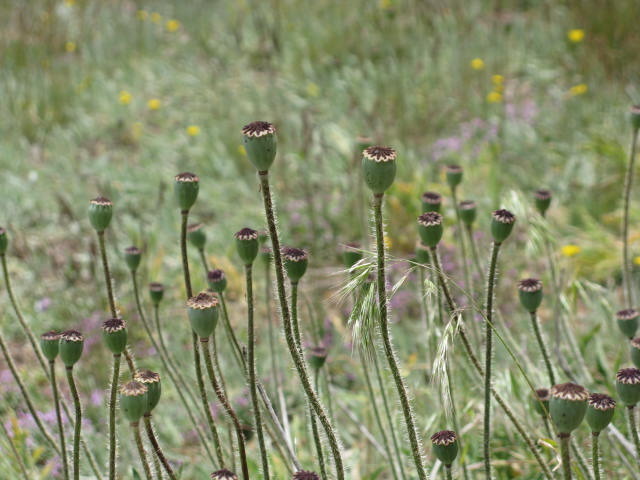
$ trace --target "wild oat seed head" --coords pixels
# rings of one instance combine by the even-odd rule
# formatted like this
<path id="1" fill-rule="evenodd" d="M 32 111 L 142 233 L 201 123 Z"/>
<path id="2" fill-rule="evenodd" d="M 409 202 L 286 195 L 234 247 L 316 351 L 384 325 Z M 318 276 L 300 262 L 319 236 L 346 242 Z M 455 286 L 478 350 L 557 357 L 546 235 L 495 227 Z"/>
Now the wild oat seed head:
<path id="1" fill-rule="evenodd" d="M 589 396 L 588 403 L 589 406 L 597 410 L 605 411 L 614 409 L 616 405 L 615 400 L 611 397 L 605 394 L 594 393 Z"/>
<path id="2" fill-rule="evenodd" d="M 393 148 L 384 146 L 371 146 L 363 150 L 363 157 L 368 160 L 375 161 L 373 162 L 380 163 L 391 162 L 396 160 L 396 152 Z"/>
<path id="3" fill-rule="evenodd" d="M 273 124 L 263 121 L 255 121 L 245 125 L 242 129 L 242 134 L 247 137 L 254 138 L 262 137 L 262 136 L 275 134 L 276 130 Z"/>
<path id="4" fill-rule="evenodd" d="M 431 442 L 435 445 L 439 445 L 443 446 L 450 445 L 457 441 L 457 436 L 455 432 L 450 430 L 444 430 L 436 433 L 431 436 Z"/>
<path id="5" fill-rule="evenodd" d="M 574 402 L 584 402 L 588 400 L 588 391 L 583 387 L 577 384 L 570 382 L 555 385 L 551 388 L 550 393 L 551 397 Z"/>

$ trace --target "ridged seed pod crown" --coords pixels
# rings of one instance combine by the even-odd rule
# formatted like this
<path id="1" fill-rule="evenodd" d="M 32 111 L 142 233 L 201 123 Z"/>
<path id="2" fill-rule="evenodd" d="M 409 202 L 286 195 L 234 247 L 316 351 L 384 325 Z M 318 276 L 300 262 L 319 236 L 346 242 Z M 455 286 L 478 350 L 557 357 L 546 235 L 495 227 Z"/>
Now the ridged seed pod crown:
<path id="1" fill-rule="evenodd" d="M 569 382 L 552 386 L 550 393 L 551 397 L 549 407 L 551 418 L 558 430 L 562 434 L 569 434 L 578 427 L 583 420 L 586 413 L 589 394 L 585 388 L 574 383 Z"/>
<path id="2" fill-rule="evenodd" d="M 531 404 L 535 411 L 539 414 L 546 417 L 549 412 L 549 408 L 550 394 L 549 389 L 545 388 L 541 388 L 535 390 L 531 397 Z"/>
<path id="3" fill-rule="evenodd" d="M 139 369 L 134 376 L 134 380 L 143 384 L 147 387 L 146 400 L 146 409 L 144 413 L 149 413 L 153 411 L 160 401 L 161 393 L 161 382 L 160 375 L 157 373 L 147 369 Z"/>
<path id="4" fill-rule="evenodd" d="M 45 333 L 41 335 L 41 342 L 40 340 L 41 349 L 44 355 L 50 362 L 55 360 L 59 352 L 60 332 L 53 330 Z"/>
<path id="5" fill-rule="evenodd" d="M 459 207 L 460 218 L 465 225 L 470 226 L 475 222 L 477 214 L 477 206 L 475 201 L 469 200 L 465 200 L 460 202 Z"/>
<path id="6" fill-rule="evenodd" d="M 137 423 L 146 412 L 147 408 L 147 396 L 146 396 L 148 389 L 146 385 L 137 381 L 133 380 L 123 384 L 120 388 L 120 408 L 127 420 L 131 423 Z"/>
<path id="7" fill-rule="evenodd" d="M 427 191 L 422 194 L 421 198 L 422 208 L 422 212 L 425 213 L 431 211 L 440 212 L 442 203 L 442 197 L 439 193 L 431 191 Z"/>
<path id="8" fill-rule="evenodd" d="M 275 159 L 277 148 L 277 141 L 276 130 L 273 124 L 263 121 L 255 121 L 246 125 L 242 129 L 243 144 L 249 159 L 256 169 L 260 172 L 267 172 L 272 165 Z"/>
<path id="9" fill-rule="evenodd" d="M 633 363 L 635 367 L 640 368 L 640 336 L 630 341 L 630 356 Z"/>
<path id="10" fill-rule="evenodd" d="M 443 219 L 442 215 L 436 212 L 426 212 L 418 217 L 418 229 L 421 240 L 427 247 L 435 247 L 441 239 L 443 234 Z"/>
<path id="11" fill-rule="evenodd" d="M 302 249 L 290 247 L 284 247 L 282 254 L 284 262 L 284 266 L 290 281 L 293 283 L 299 282 L 306 272 L 308 265 L 308 255 L 306 251 Z"/>
<path id="12" fill-rule="evenodd" d="M 640 105 L 635 105 L 631 107 L 630 112 L 630 118 L 632 126 L 635 132 L 636 131 L 640 130 Z"/>
<path id="13" fill-rule="evenodd" d="M 163 298 L 164 294 L 164 284 L 156 282 L 149 283 L 149 294 L 153 304 L 155 305 L 159 305 Z"/>
<path id="14" fill-rule="evenodd" d="M 458 444 L 456 432 L 449 430 L 444 430 L 436 433 L 431 436 L 432 447 L 435 455 L 445 466 L 450 466 L 456 458 L 458 454 Z"/>
<path id="15" fill-rule="evenodd" d="M 455 189 L 461 182 L 463 178 L 463 170 L 461 166 L 454 164 L 445 166 L 445 170 L 446 180 L 450 187 Z"/>
<path id="16" fill-rule="evenodd" d="M 258 254 L 259 250 L 258 231 L 245 227 L 234 234 L 237 252 L 244 265 L 252 265 Z"/>
<path id="17" fill-rule="evenodd" d="M 535 312 L 539 307 L 543 298 L 543 284 L 539 279 L 533 278 L 528 278 L 519 281 L 517 286 L 521 305 L 529 312 Z"/>
<path id="18" fill-rule="evenodd" d="M 621 331 L 627 338 L 631 339 L 635 336 L 638 326 L 640 316 L 640 312 L 632 308 L 628 309 L 621 310 L 616 313 L 616 322 L 618 326 Z"/>
<path id="19" fill-rule="evenodd" d="M 543 217 L 546 213 L 546 212 L 550 206 L 552 199 L 552 195 L 550 190 L 544 189 L 539 189 L 534 192 L 534 200 L 536 208 Z"/>
<path id="20" fill-rule="evenodd" d="M 130 246 L 125 249 L 124 254 L 124 258 L 127 265 L 130 271 L 135 272 L 138 268 L 140 264 L 141 260 L 142 251 L 138 247 L 134 246 Z"/>
<path id="21" fill-rule="evenodd" d="M 213 333 L 216 327 L 219 313 L 218 300 L 215 296 L 206 292 L 202 292 L 195 296 L 190 298 L 187 302 L 188 314 L 193 331 L 202 339 L 208 339 Z"/>
<path id="22" fill-rule="evenodd" d="M 110 318 L 103 322 L 102 327 L 102 333 L 103 339 L 109 350 L 115 355 L 120 355 L 125 351 L 128 337 L 125 320 L 118 318 Z"/>
<path id="23" fill-rule="evenodd" d="M 187 231 L 187 237 L 190 243 L 198 250 L 203 250 L 205 246 L 206 242 L 206 234 L 204 230 L 204 225 L 201 223 L 195 223 L 188 226 Z"/>
<path id="24" fill-rule="evenodd" d="M 6 253 L 8 246 L 8 237 L 6 229 L 2 227 L 0 227 L 0 255 L 4 255 Z"/>
<path id="25" fill-rule="evenodd" d="M 615 412 L 616 402 L 609 396 L 605 394 L 596 393 L 589 395 L 588 403 L 588 407 L 586 415 L 586 420 L 591 429 L 592 432 L 600 432 L 606 428 L 611 422 Z"/>
<path id="26" fill-rule="evenodd" d="M 75 330 L 67 330 L 60 335 L 59 353 L 61 359 L 66 367 L 73 367 L 81 357 L 83 351 L 84 339 L 81 333 Z"/>
<path id="27" fill-rule="evenodd" d="M 196 201 L 198 196 L 199 188 L 199 177 L 192 173 L 186 171 L 175 176 L 174 183 L 174 191 L 177 204 L 180 210 L 183 212 L 189 211 Z"/>
<path id="28" fill-rule="evenodd" d="M 210 477 L 211 479 L 212 480 L 238 480 L 238 478 L 236 474 L 229 470 L 225 469 L 221 469 L 212 473 Z"/>
<path id="29" fill-rule="evenodd" d="M 223 293 L 227 286 L 227 279 L 225 273 L 219 269 L 215 269 L 207 272 L 207 281 L 210 289 L 217 293 Z"/>
<path id="30" fill-rule="evenodd" d="M 103 232 L 109 226 L 113 212 L 113 204 L 107 197 L 100 196 L 91 200 L 89 204 L 88 212 L 90 223 L 97 232 Z"/>
<path id="31" fill-rule="evenodd" d="M 396 174 L 396 152 L 393 148 L 382 146 L 372 146 L 367 148 L 363 151 L 362 164 L 365 182 L 368 187 L 374 194 L 381 195 L 393 184 Z"/>
<path id="32" fill-rule="evenodd" d="M 516 220 L 515 215 L 506 209 L 500 209 L 495 211 L 494 211 L 492 215 L 491 230 L 494 242 L 499 244 L 508 238 L 512 231 Z"/>
<path id="33" fill-rule="evenodd" d="M 632 367 L 633 368 L 624 368 L 618 371 L 616 375 L 616 387 L 620 400 L 628 406 L 636 405 L 640 400 L 640 369 Z"/>

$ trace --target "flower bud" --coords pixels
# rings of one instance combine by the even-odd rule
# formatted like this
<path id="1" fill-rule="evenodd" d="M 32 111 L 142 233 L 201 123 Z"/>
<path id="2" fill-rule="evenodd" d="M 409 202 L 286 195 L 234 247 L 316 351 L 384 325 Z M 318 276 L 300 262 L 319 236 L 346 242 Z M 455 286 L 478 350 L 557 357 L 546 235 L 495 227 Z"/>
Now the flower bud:
<path id="1" fill-rule="evenodd" d="M 146 409 L 144 413 L 150 413 L 159 403 L 161 395 L 161 382 L 160 375 L 157 373 L 147 369 L 141 369 L 136 372 L 134 376 L 134 380 L 145 385 L 147 389 L 146 397 L 147 403 Z"/>
<path id="2" fill-rule="evenodd" d="M 218 319 L 218 298 L 205 292 L 201 292 L 196 296 L 190 298 L 187 302 L 188 314 L 193 331 L 202 339 L 208 339 L 213 333 L 216 327 Z"/>
<path id="3" fill-rule="evenodd" d="M 199 188 L 199 179 L 197 175 L 189 172 L 184 172 L 175 176 L 174 191 L 177 203 L 181 211 L 189 211 L 194 204 L 198 196 Z"/>
<path id="4" fill-rule="evenodd" d="M 243 228 L 235 234 L 237 252 L 243 262 L 244 265 L 251 265 L 254 261 L 258 254 L 259 249 L 258 232 L 250 228 Z"/>
<path id="5" fill-rule="evenodd" d="M 351 269 L 356 263 L 360 261 L 363 257 L 360 244 L 356 242 L 348 242 L 343 245 L 342 251 L 342 255 L 343 263 L 346 269 Z"/>
<path id="6" fill-rule="evenodd" d="M 635 105 L 631 107 L 630 112 L 630 117 L 633 130 L 636 132 L 640 129 L 640 105 Z"/>
<path id="7" fill-rule="evenodd" d="M 307 269 L 308 263 L 308 254 L 304 250 L 291 247 L 285 247 L 282 253 L 286 272 L 291 282 L 296 284 L 303 277 Z"/>
<path id="8" fill-rule="evenodd" d="M 513 228 L 516 218 L 514 214 L 507 210 L 503 209 L 500 209 L 493 212 L 492 216 L 491 231 L 495 243 L 501 244 L 510 234 Z"/>
<path id="9" fill-rule="evenodd" d="M 636 338 L 634 338 L 630 343 L 630 353 L 631 359 L 634 365 L 638 368 L 640 368 L 640 337 Z"/>
<path id="10" fill-rule="evenodd" d="M 419 240 L 416 245 L 416 262 L 422 265 L 430 265 L 430 252 L 429 247 L 425 245 Z"/>
<path id="11" fill-rule="evenodd" d="M 551 203 L 552 197 L 551 191 L 546 189 L 539 189 L 534 192 L 534 199 L 536 208 L 541 215 L 544 216 L 549 207 Z"/>
<path id="12" fill-rule="evenodd" d="M 84 342 L 84 338 L 80 332 L 73 330 L 69 330 L 62 333 L 60 337 L 59 352 L 61 359 L 66 367 L 70 368 L 74 366 L 80 358 L 82 354 Z"/>
<path id="13" fill-rule="evenodd" d="M 238 480 L 238 479 L 237 475 L 229 470 L 225 469 L 224 469 L 213 472 L 210 476 L 211 480 Z"/>
<path id="14" fill-rule="evenodd" d="M 8 246 L 8 238 L 6 229 L 2 227 L 0 227 L 0 255 L 4 255 L 6 253 Z"/>
<path id="15" fill-rule="evenodd" d="M 422 212 L 425 213 L 431 211 L 440 212 L 442 203 L 442 196 L 436 192 L 428 191 L 423 193 L 421 197 L 422 207 Z"/>
<path id="16" fill-rule="evenodd" d="M 209 287 L 213 292 L 219 293 L 223 293 L 227 286 L 227 281 L 226 276 L 223 271 L 219 269 L 208 271 L 207 275 L 207 279 Z"/>
<path id="17" fill-rule="evenodd" d="M 149 293 L 153 304 L 157 306 L 162 301 L 164 294 L 164 287 L 162 283 L 154 282 L 149 284 Z"/>
<path id="18" fill-rule="evenodd" d="M 119 355 L 123 353 L 126 348 L 128 334 L 127 336 L 126 323 L 120 318 L 111 318 L 102 323 L 102 335 L 106 345 L 114 355 Z"/>
<path id="19" fill-rule="evenodd" d="M 541 303 L 543 296 L 543 284 L 539 279 L 531 278 L 520 280 L 517 285 L 521 305 L 525 308 L 527 312 L 536 312 Z"/>
<path id="20" fill-rule="evenodd" d="M 458 454 L 458 444 L 456 432 L 449 430 L 444 430 L 436 433 L 431 436 L 432 447 L 435 455 L 445 466 L 450 466 L 456 458 Z"/>
<path id="21" fill-rule="evenodd" d="M 135 272 L 138 268 L 140 264 L 142 251 L 138 247 L 134 246 L 130 246 L 125 249 L 124 254 L 125 261 L 128 267 L 131 272 Z"/>
<path id="22" fill-rule="evenodd" d="M 585 388 L 574 383 L 569 382 L 552 386 L 550 393 L 551 397 L 549 405 L 549 409 L 552 420 L 561 434 L 569 434 L 578 427 L 583 420 L 587 409 L 588 392 Z"/>
<path id="23" fill-rule="evenodd" d="M 187 237 L 190 243 L 198 250 L 203 250 L 205 246 L 206 242 L 206 234 L 203 227 L 204 227 L 202 223 L 196 223 L 188 226 L 187 231 Z"/>
<path id="24" fill-rule="evenodd" d="M 550 396 L 549 389 L 545 388 L 536 389 L 534 393 L 531 398 L 531 403 L 535 411 L 542 416 L 547 416 L 549 412 L 549 406 Z"/>
<path id="25" fill-rule="evenodd" d="M 586 415 L 586 420 L 590 427 L 592 432 L 598 433 L 605 429 L 610 423 L 614 415 L 616 403 L 611 397 L 605 394 L 594 393 L 589 396 L 588 403 L 588 407 Z"/>
<path id="26" fill-rule="evenodd" d="M 460 217 L 463 223 L 468 226 L 471 226 L 475 221 L 477 213 L 477 207 L 476 202 L 470 200 L 466 200 L 459 203 L 459 211 Z"/>
<path id="27" fill-rule="evenodd" d="M 130 423 L 137 423 L 147 410 L 147 396 L 146 396 L 148 389 L 146 385 L 140 382 L 134 380 L 123 384 L 120 389 L 120 408 L 123 412 L 125 416 Z"/>
<path id="28" fill-rule="evenodd" d="M 321 346 L 317 346 L 313 347 L 310 347 L 308 353 L 307 357 L 310 365 L 314 370 L 318 370 L 322 368 L 326 361 L 328 354 L 327 349 Z"/>
<path id="29" fill-rule="evenodd" d="M 442 215 L 436 212 L 426 212 L 418 217 L 418 229 L 422 242 L 429 247 L 435 247 L 441 239 L 443 234 Z"/>
<path id="30" fill-rule="evenodd" d="M 640 369 L 631 367 L 633 368 L 624 368 L 618 371 L 616 375 L 616 388 L 621 401 L 628 406 L 633 406 L 640 402 Z"/>
<path id="31" fill-rule="evenodd" d="M 381 195 L 392 185 L 396 174 L 396 151 L 390 147 L 376 146 L 367 147 L 363 152 L 362 164 L 365 182 L 374 194 Z"/>
<path id="32" fill-rule="evenodd" d="M 638 328 L 640 313 L 636 310 L 634 308 L 621 310 L 616 313 L 616 319 L 618 327 L 627 338 L 633 338 Z"/>
<path id="33" fill-rule="evenodd" d="M 277 143 L 276 130 L 273 124 L 262 121 L 255 121 L 246 125 L 242 128 L 243 144 L 249 159 L 259 172 L 264 172 L 268 171 L 275 159 L 277 148 Z"/>
<path id="34" fill-rule="evenodd" d="M 105 197 L 99 196 L 90 201 L 88 212 L 90 222 L 95 230 L 98 232 L 102 232 L 108 228 L 112 217 L 113 209 L 113 205 L 111 201 Z"/>
<path id="35" fill-rule="evenodd" d="M 315 472 L 307 471 L 299 471 L 293 474 L 292 480 L 320 480 L 320 478 Z"/>
<path id="36" fill-rule="evenodd" d="M 463 176 L 463 171 L 462 167 L 458 165 L 453 164 L 445 167 L 445 171 L 446 177 L 447 182 L 452 189 L 454 189 L 461 183 Z"/>
<path id="37" fill-rule="evenodd" d="M 57 356 L 59 352 L 60 332 L 52 330 L 41 335 L 41 349 L 44 355 L 50 362 L 54 361 Z"/>

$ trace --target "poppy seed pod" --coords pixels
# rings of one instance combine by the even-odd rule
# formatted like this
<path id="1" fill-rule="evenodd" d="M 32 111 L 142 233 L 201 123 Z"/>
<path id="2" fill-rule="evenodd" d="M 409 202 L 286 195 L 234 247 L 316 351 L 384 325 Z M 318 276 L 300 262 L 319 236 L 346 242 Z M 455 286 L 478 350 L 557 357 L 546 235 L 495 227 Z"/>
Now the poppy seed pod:
<path id="1" fill-rule="evenodd" d="M 591 429 L 591 432 L 598 433 L 605 429 L 610 423 L 614 415 L 616 403 L 611 397 L 605 394 L 594 393 L 589 396 L 588 403 L 588 407 L 586 415 L 586 420 Z"/>
<path id="2" fill-rule="evenodd" d="M 396 151 L 390 147 L 378 146 L 372 146 L 367 148 L 363 151 L 362 164 L 365 182 L 375 195 L 381 195 L 393 184 L 396 173 Z"/>
<path id="3" fill-rule="evenodd" d="M 210 477 L 211 479 L 212 480 L 238 480 L 238 479 L 237 475 L 229 470 L 225 469 L 221 469 L 212 473 Z"/>
<path id="4" fill-rule="evenodd" d="M 145 385 L 147 388 L 146 398 L 147 396 L 147 406 L 144 413 L 146 414 L 151 412 L 159 403 L 161 395 L 161 382 L 160 375 L 157 373 L 147 369 L 141 369 L 136 372 L 134 376 L 134 380 Z"/>
<path id="5" fill-rule="evenodd" d="M 59 352 L 59 348 L 60 332 L 52 330 L 41 335 L 41 349 L 44 355 L 50 362 L 54 361 L 57 356 Z"/>
<path id="6" fill-rule="evenodd" d="M 569 382 L 552 386 L 550 393 L 551 396 L 549 404 L 549 409 L 552 420 L 561 434 L 569 434 L 578 427 L 583 420 L 587 409 L 587 403 L 589 394 L 585 388 L 574 383 Z"/>
<path id="7" fill-rule="evenodd" d="M 458 165 L 453 164 L 445 166 L 445 170 L 446 178 L 447 182 L 452 189 L 454 189 L 461 183 L 463 176 L 463 171 L 462 167 Z"/>
<path id="8" fill-rule="evenodd" d="M 142 251 L 138 247 L 134 246 L 130 246 L 125 249 L 124 254 L 125 261 L 128 267 L 131 272 L 135 272 L 138 268 L 140 264 Z"/>
<path id="9" fill-rule="evenodd" d="M 237 251 L 244 265 L 251 265 L 254 261 L 258 254 L 259 249 L 258 232 L 250 228 L 244 228 L 235 233 L 236 245 Z"/>
<path id="10" fill-rule="evenodd" d="M 149 293 L 153 304 L 157 306 L 162 301 L 164 294 L 164 287 L 162 283 L 154 282 L 149 284 Z"/>
<path id="11" fill-rule="evenodd" d="M 258 238 L 260 245 L 262 245 L 266 243 L 269 239 L 269 232 L 263 229 L 258 232 Z"/>
<path id="12" fill-rule="evenodd" d="M 427 247 L 435 247 L 441 239 L 443 234 L 442 215 L 436 212 L 426 212 L 418 217 L 418 229 L 421 240 Z"/>
<path id="13" fill-rule="evenodd" d="M 128 421 L 131 423 L 137 423 L 147 410 L 147 396 L 146 396 L 148 389 L 146 385 L 140 382 L 133 380 L 122 385 L 120 389 L 120 407 Z"/>
<path id="14" fill-rule="evenodd" d="M 203 227 L 204 227 L 202 223 L 196 223 L 188 226 L 187 231 L 187 237 L 190 243 L 198 250 L 203 250 L 205 246 L 206 242 L 206 234 Z"/>
<path id="15" fill-rule="evenodd" d="M 223 271 L 219 269 L 208 271 L 207 276 L 207 281 L 210 289 L 217 293 L 223 293 L 227 286 L 227 280 L 226 276 Z"/>
<path id="16" fill-rule="evenodd" d="M 259 172 L 264 172 L 268 171 L 275 159 L 277 148 L 277 144 L 276 129 L 272 123 L 261 121 L 255 121 L 244 126 L 242 130 L 243 144 L 249 159 Z"/>
<path id="17" fill-rule="evenodd" d="M 297 283 L 304 275 L 308 266 L 308 254 L 304 250 L 290 247 L 283 248 L 282 254 L 284 262 L 284 267 L 289 278 L 292 283 Z"/>
<path id="18" fill-rule="evenodd" d="M 616 373 L 616 388 L 621 401 L 628 406 L 633 406 L 640 402 L 640 369 L 636 368 L 623 368 Z"/>
<path id="19" fill-rule="evenodd" d="M 272 252 L 271 248 L 267 246 L 264 246 L 260 248 L 260 257 L 265 265 L 269 265 L 271 263 L 272 257 Z"/>
<path id="20" fill-rule="evenodd" d="M 113 205 L 111 201 L 105 197 L 99 196 L 90 201 L 88 212 L 90 222 L 95 230 L 98 232 L 102 232 L 108 228 L 112 217 L 113 209 Z"/>
<path id="21" fill-rule="evenodd" d="M 189 211 L 194 204 L 198 196 L 199 188 L 199 177 L 192 173 L 186 171 L 175 176 L 174 191 L 177 203 L 182 212 Z"/>
<path id="22" fill-rule="evenodd" d="M 323 367 L 326 361 L 328 354 L 327 349 L 321 346 L 317 346 L 315 347 L 310 347 L 307 356 L 309 363 L 314 370 L 318 370 Z"/>
<path id="23" fill-rule="evenodd" d="M 421 197 L 422 207 L 422 212 L 425 213 L 431 211 L 440 212 L 442 203 L 442 196 L 436 192 L 428 191 L 423 193 Z"/>
<path id="24" fill-rule="evenodd" d="M 425 245 L 419 240 L 416 245 L 416 249 L 415 253 L 416 257 L 416 262 L 422 265 L 430 265 L 430 254 L 429 247 Z"/>
<path id="25" fill-rule="evenodd" d="M 535 411 L 542 416 L 547 416 L 549 412 L 549 406 L 550 396 L 549 389 L 545 388 L 535 390 L 531 398 L 531 403 Z"/>
<path id="26" fill-rule="evenodd" d="M 630 112 L 630 117 L 633 130 L 636 131 L 640 130 L 640 105 L 635 105 L 631 107 Z"/>
<path id="27" fill-rule="evenodd" d="M 545 215 L 551 203 L 552 195 L 550 191 L 546 189 L 539 189 L 534 192 L 534 196 L 535 206 L 539 213 L 543 216 Z"/>
<path id="28" fill-rule="evenodd" d="M 634 337 L 638 328 L 638 324 L 640 315 L 640 312 L 632 308 L 628 309 L 621 310 L 616 313 L 616 318 L 617 324 L 619 328 L 626 337 L 630 339 Z"/>
<path id="29" fill-rule="evenodd" d="M 444 430 L 436 433 L 431 436 L 432 447 L 435 455 L 445 466 L 450 466 L 456 458 L 458 454 L 458 444 L 456 432 L 449 430 Z"/>
<path id="30" fill-rule="evenodd" d="M 114 355 L 119 355 L 123 353 L 126 348 L 128 335 L 127 334 L 126 324 L 122 318 L 111 318 L 103 322 L 102 327 L 102 335 L 106 345 Z"/>
<path id="31" fill-rule="evenodd" d="M 640 337 L 631 340 L 630 345 L 630 356 L 633 363 L 637 368 L 640 368 Z"/>
<path id="32" fill-rule="evenodd" d="M 315 472 L 307 471 L 299 471 L 293 474 L 292 480 L 320 480 L 320 477 Z"/>
<path id="33" fill-rule="evenodd" d="M 501 244 L 510 234 L 513 228 L 516 218 L 514 214 L 507 210 L 503 209 L 500 209 L 492 212 L 491 232 L 495 243 Z"/>
<path id="34" fill-rule="evenodd" d="M 471 226 L 475 221 L 477 213 L 477 207 L 476 202 L 470 200 L 466 200 L 459 203 L 459 211 L 460 217 L 463 223 L 468 226 Z"/>
<path id="35" fill-rule="evenodd" d="M 342 255 L 343 263 L 346 269 L 350 269 L 358 262 L 363 258 L 363 254 L 361 250 L 361 245 L 356 242 L 349 242 L 344 244 L 342 250 Z"/>
<path id="36" fill-rule="evenodd" d="M 193 331 L 202 339 L 208 339 L 213 333 L 216 327 L 218 319 L 218 299 L 214 296 L 203 291 L 196 296 L 190 298 L 187 302 L 188 314 Z"/>
<path id="37" fill-rule="evenodd" d="M 529 312 L 536 312 L 541 303 L 543 298 L 543 283 L 538 279 L 532 278 L 528 278 L 519 281 L 517 286 L 521 305 Z"/>
<path id="38" fill-rule="evenodd" d="M 60 357 L 64 364 L 68 368 L 73 367 L 81 357 L 84 343 L 84 338 L 80 332 L 73 330 L 64 331 L 60 336 L 59 351 Z"/>
<path id="39" fill-rule="evenodd" d="M 0 255 L 4 255 L 6 253 L 8 246 L 8 238 L 6 229 L 2 227 L 0 227 Z"/>

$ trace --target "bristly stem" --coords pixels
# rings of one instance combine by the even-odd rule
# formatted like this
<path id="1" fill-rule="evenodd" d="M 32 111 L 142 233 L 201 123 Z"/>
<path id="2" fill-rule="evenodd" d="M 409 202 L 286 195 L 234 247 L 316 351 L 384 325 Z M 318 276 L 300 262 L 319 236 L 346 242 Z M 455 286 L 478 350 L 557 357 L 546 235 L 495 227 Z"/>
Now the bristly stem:
<path id="1" fill-rule="evenodd" d="M 31 478 L 27 472 L 26 467 L 23 460 L 21 455 L 18 451 L 9 432 L 5 426 L 4 422 L 0 422 L 0 427 L 5 438 L 18 464 L 19 468 L 24 480 L 31 480 Z"/>
<path id="2" fill-rule="evenodd" d="M 242 368 L 244 374 L 246 374 L 246 362 L 243 355 L 241 346 L 238 341 L 234 331 L 231 325 L 229 317 L 224 294 L 221 292 L 219 296 L 222 306 L 222 311 L 223 315 L 222 317 L 224 326 L 228 339 L 231 343 L 233 351 L 239 366 Z"/>
<path id="3" fill-rule="evenodd" d="M 79 480 L 80 476 L 79 467 L 79 459 L 80 437 L 82 425 L 82 409 L 78 392 L 73 374 L 73 367 L 66 367 L 66 373 L 75 408 L 74 429 L 73 452 L 73 476 L 74 480 Z"/>
<path id="4" fill-rule="evenodd" d="M 635 405 L 629 405 L 627 407 L 629 430 L 631 435 L 635 446 L 636 452 L 636 456 L 638 464 L 640 465 L 640 440 L 636 423 L 635 416 Z"/>
<path id="5" fill-rule="evenodd" d="M 184 209 L 181 213 L 181 234 L 180 241 L 182 265 L 187 300 L 193 296 L 189 267 L 187 248 L 187 232 L 189 211 Z"/>
<path id="6" fill-rule="evenodd" d="M 298 355 L 303 355 L 302 344 L 302 339 L 299 327 L 298 316 L 298 282 L 291 282 L 291 320 L 293 329 L 294 337 L 298 351 Z"/>
<path id="7" fill-rule="evenodd" d="M 344 480 L 344 469 L 340 445 L 332 425 L 310 382 L 305 361 L 298 354 L 292 329 L 290 311 L 287 302 L 282 257 L 276 223 L 276 219 L 271 196 L 269 180 L 267 171 L 260 171 L 259 175 L 263 200 L 275 264 L 276 282 L 281 313 L 287 344 L 305 392 L 326 433 L 331 448 L 338 480 Z"/>
<path id="8" fill-rule="evenodd" d="M 546 366 L 549 379 L 550 385 L 555 385 L 556 383 L 552 365 L 550 359 L 540 328 L 537 315 L 537 312 L 530 312 L 531 323 L 542 355 Z"/>
<path id="9" fill-rule="evenodd" d="M 571 480 L 572 478 L 571 466 L 570 447 L 570 434 L 559 434 L 562 464 L 564 479 L 567 480 Z"/>
<path id="10" fill-rule="evenodd" d="M 63 477 L 65 480 L 69 480 L 69 472 L 64 431 L 61 412 L 60 401 L 55 371 L 55 361 L 50 359 L 49 364 L 50 380 L 53 396 L 60 443 L 61 458 L 63 469 Z"/>
<path id="11" fill-rule="evenodd" d="M 630 156 L 625 177 L 623 216 L 623 226 L 622 230 L 623 242 L 622 263 L 623 261 L 623 278 L 625 297 L 625 304 L 626 308 L 631 308 L 634 306 L 633 283 L 631 272 L 631 267 L 629 255 L 629 240 L 628 236 L 629 226 L 629 217 L 631 194 L 635 165 L 635 160 L 638 134 L 638 130 L 634 128 L 632 139 Z"/>
<path id="12" fill-rule="evenodd" d="M 278 357 L 276 354 L 276 350 L 275 329 L 273 324 L 274 320 L 271 310 L 271 262 L 270 259 L 265 262 L 265 302 L 269 339 L 269 343 L 271 366 L 271 372 L 275 388 L 276 396 L 280 390 L 280 380 L 278 364 Z"/>
<path id="13" fill-rule="evenodd" d="M 592 432 L 592 462 L 594 478 L 596 480 L 600 480 L 601 476 L 600 475 L 600 470 L 599 447 L 599 432 Z"/>
<path id="14" fill-rule="evenodd" d="M 376 235 L 377 279 L 378 300 L 380 313 L 379 324 L 386 358 L 396 385 L 396 389 L 398 394 L 403 412 L 412 452 L 419 480 L 426 480 L 427 476 L 424 466 L 420 444 L 412 410 L 407 393 L 406 386 L 402 378 L 391 340 L 388 320 L 386 284 L 382 208 L 383 194 L 375 194 L 373 203 Z"/>
<path id="15" fill-rule="evenodd" d="M 155 454 L 160 461 L 164 469 L 169 476 L 171 480 L 178 480 L 171 466 L 165 456 L 159 444 L 152 426 L 150 414 L 145 414 L 144 419 L 146 433 L 149 440 L 154 450 Z"/>
<path id="16" fill-rule="evenodd" d="M 500 247 L 500 243 L 494 242 L 492 246 L 492 252 L 489 267 L 485 316 L 485 367 L 484 390 L 484 426 L 483 435 L 484 465 L 485 475 L 487 479 L 491 479 L 491 451 L 490 447 L 491 433 L 491 394 L 492 358 L 493 308 L 494 292 L 496 281 L 496 272 L 498 255 Z"/>
<path id="17" fill-rule="evenodd" d="M 121 358 L 121 354 L 115 354 L 113 357 L 113 368 L 109 404 L 109 480 L 115 480 L 117 473 L 116 469 L 117 455 L 117 444 L 116 440 L 117 436 L 116 429 L 116 418 L 117 396 Z"/>
<path id="18" fill-rule="evenodd" d="M 312 433 L 316 449 L 317 460 L 320 470 L 322 480 L 328 480 L 326 469 L 323 451 L 322 444 L 318 429 L 317 423 L 314 412 L 309 404 L 309 412 L 312 429 Z M 317 393 L 318 391 L 318 383 L 319 373 L 317 369 L 315 372 L 315 387 Z"/>
<path id="19" fill-rule="evenodd" d="M 262 420 L 257 391 L 256 369 L 255 358 L 255 337 L 254 314 L 253 282 L 252 277 L 252 265 L 245 265 L 246 289 L 248 312 L 248 343 L 249 383 L 255 423 L 262 463 L 262 475 L 265 480 L 269 480 L 269 462 L 264 438 Z"/>
<path id="20" fill-rule="evenodd" d="M 140 458 L 145 474 L 147 480 L 153 480 L 150 467 L 148 461 L 140 433 L 139 422 L 132 422 L 131 425 L 134 435 L 135 441 L 138 451 Z"/>

